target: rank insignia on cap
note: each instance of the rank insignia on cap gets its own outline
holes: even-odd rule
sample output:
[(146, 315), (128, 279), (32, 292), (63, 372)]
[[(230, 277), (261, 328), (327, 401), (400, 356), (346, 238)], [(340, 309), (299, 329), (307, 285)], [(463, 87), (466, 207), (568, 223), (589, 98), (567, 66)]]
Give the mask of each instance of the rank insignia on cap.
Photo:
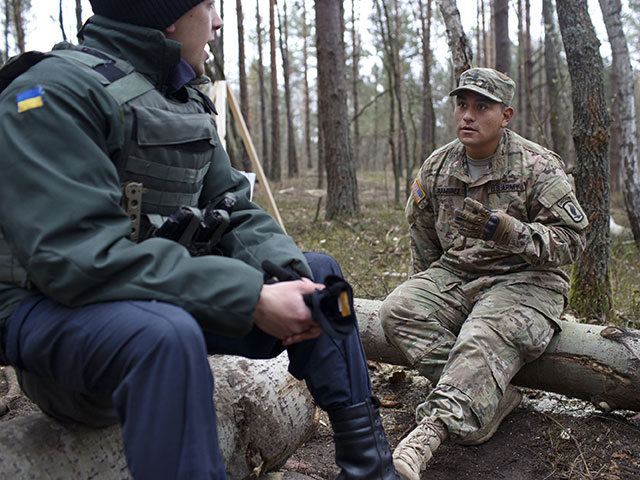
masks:
[(419, 204), (426, 196), (418, 180), (419, 179), (415, 179), (412, 185), (412, 194), (414, 198), (415, 202)]
[(20, 93), (16, 96), (17, 106), (17, 112), (22, 113), (32, 109), (39, 108), (44, 105), (43, 98), (44, 94), (41, 86), (37, 86), (35, 87), (24, 91)]

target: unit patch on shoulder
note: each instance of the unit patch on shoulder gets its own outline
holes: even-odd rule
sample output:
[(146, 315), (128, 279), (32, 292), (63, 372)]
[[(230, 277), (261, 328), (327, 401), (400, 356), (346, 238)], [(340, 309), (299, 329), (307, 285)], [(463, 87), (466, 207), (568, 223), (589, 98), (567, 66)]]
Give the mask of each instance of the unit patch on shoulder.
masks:
[(562, 208), (566, 211), (569, 216), (575, 223), (579, 223), (583, 220), (585, 216), (583, 212), (576, 205), (573, 200), (569, 199), (562, 204)]
[(41, 108), (44, 104), (44, 94), (41, 86), (37, 86), (35, 87), (24, 91), (16, 95), (17, 109), (17, 113), (22, 113), (32, 109)]
[(412, 194), (417, 204), (419, 204), (426, 196), (426, 195), (418, 180), (419, 179), (415, 179), (412, 185)]

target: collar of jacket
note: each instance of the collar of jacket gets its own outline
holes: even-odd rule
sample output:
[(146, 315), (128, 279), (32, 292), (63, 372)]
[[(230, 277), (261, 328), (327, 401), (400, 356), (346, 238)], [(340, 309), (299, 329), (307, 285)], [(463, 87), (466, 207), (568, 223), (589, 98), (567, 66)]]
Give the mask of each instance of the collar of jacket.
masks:
[(162, 31), (115, 21), (101, 15), (94, 15), (88, 19), (78, 35), (81, 44), (88, 47), (94, 48), (127, 61), (140, 73), (146, 76), (160, 91), (165, 92), (168, 87), (173, 73), (181, 58), (181, 44), (167, 38)]
[[(457, 139), (453, 142), (454, 146), (447, 158), (448, 162), (445, 173), (458, 179), (466, 183), (472, 183), (472, 180), (468, 173), (466, 165), (466, 151), (464, 145)], [(510, 140), (513, 133), (508, 129), (505, 130), (496, 149), (492, 162), (491, 175), (491, 180), (496, 180), (504, 176), (509, 169), (509, 151)]]

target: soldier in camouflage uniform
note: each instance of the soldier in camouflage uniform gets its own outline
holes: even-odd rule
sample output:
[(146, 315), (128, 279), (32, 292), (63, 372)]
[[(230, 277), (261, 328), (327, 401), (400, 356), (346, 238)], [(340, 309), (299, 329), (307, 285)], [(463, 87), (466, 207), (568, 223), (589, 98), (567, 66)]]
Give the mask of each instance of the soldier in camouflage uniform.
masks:
[(418, 425), (394, 451), (394, 463), (399, 473), (407, 479), (418, 480), (436, 448), (449, 436), (462, 444), (479, 444), (489, 439), (507, 414), (520, 402), (520, 393), (509, 383), (523, 365), (541, 355), (551, 339), (567, 299), (569, 278), (559, 267), (573, 263), (584, 248), (584, 231), (589, 222), (578, 203), (558, 155), (506, 129), (514, 113), (511, 103), (516, 86), (512, 79), (494, 70), (478, 67), (462, 73), (458, 87), (449, 94), (456, 97), (454, 116), (458, 139), (433, 152), (419, 170), (404, 212), (409, 224), (412, 259), (409, 278), (384, 301), (380, 314), (386, 336), (406, 357), (410, 364), (435, 385), (417, 412)]

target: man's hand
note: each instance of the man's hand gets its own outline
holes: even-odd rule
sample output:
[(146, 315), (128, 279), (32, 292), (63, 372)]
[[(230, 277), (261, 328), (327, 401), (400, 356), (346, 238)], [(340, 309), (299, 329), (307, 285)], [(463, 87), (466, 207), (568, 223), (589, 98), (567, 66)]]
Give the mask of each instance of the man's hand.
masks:
[(515, 224), (514, 218), (504, 212), (494, 211), (490, 210), (481, 203), (468, 197), (464, 199), (464, 209), (455, 209), (454, 216), (455, 223), (460, 233), (465, 237), (478, 238), (485, 240), (492, 240), (499, 244), (505, 245), (509, 244), (514, 230)]
[(262, 288), (254, 314), (255, 325), (266, 333), (282, 340), (283, 345), (286, 346), (319, 336), (322, 331), (318, 324), (312, 320), (311, 311), (304, 302), (303, 295), (311, 293), (318, 289), (323, 289), (325, 285), (314, 283), (308, 279), (304, 278), (300, 280), (280, 282), (272, 284), (265, 284)]

